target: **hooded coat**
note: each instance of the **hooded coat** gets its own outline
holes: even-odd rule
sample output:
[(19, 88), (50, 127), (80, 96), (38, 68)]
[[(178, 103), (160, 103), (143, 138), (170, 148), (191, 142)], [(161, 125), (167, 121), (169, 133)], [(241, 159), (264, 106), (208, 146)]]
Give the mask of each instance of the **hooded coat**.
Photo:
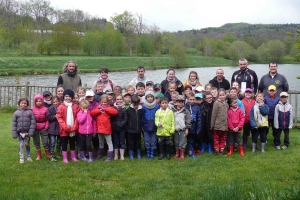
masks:
[[(155, 125), (155, 115), (156, 111), (160, 108), (159, 104), (156, 103), (155, 99), (155, 95), (153, 91), (147, 91), (145, 94), (145, 99), (142, 108), (142, 118), (143, 130), (148, 132), (152, 132), (157, 130), (157, 128)], [(150, 103), (146, 100), (148, 95), (152, 95), (153, 97), (153, 102)]]
[(98, 107), (94, 109), (90, 112), (90, 114), (92, 117), (96, 117), (96, 123), (97, 131), (95, 131), (99, 134), (112, 134), (112, 129), (110, 121), (111, 117), (111, 116), (115, 116), (119, 113), (118, 112), (114, 107), (110, 106), (104, 109), (104, 112), (101, 112), (101, 111)]
[[(47, 118), (47, 114), (48, 108), (44, 106), (44, 102), (43, 97), (41, 94), (38, 94), (34, 96), (34, 104), (35, 104), (32, 108), (32, 111), (35, 117), (36, 123), (36, 130), (38, 131), (44, 129), (48, 130), (49, 126), (49, 123)], [(39, 98), (42, 102), (41, 106), (36, 106), (36, 101), (38, 100)]]
[(17, 138), (20, 133), (28, 133), (29, 136), (33, 136), (35, 129), (36, 121), (33, 113), (32, 110), (27, 108), (28, 109), (21, 110), (23, 109), (19, 109), (16, 111), (14, 113), (12, 121), (12, 136), (13, 138)]
[(227, 131), (228, 129), (228, 122), (227, 118), (228, 118), (227, 114), (229, 106), (228, 105), (225, 101), (223, 102), (222, 103), (219, 99), (215, 101), (213, 107), (211, 119), (211, 128), (215, 129), (213, 130)]

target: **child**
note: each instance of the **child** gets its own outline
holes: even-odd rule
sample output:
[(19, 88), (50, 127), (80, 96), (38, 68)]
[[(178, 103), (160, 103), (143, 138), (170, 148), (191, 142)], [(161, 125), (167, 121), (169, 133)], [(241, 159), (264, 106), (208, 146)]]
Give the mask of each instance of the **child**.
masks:
[(132, 95), (128, 93), (125, 93), (123, 97), (124, 101), (124, 105), (127, 110), (130, 106), (131, 102), (131, 97)]
[(122, 88), (119, 86), (115, 86), (113, 90), (114, 95), (117, 95), (122, 94)]
[(250, 126), (250, 112), (255, 103), (255, 99), (254, 101), (253, 96), (252, 89), (247, 87), (244, 94), (245, 96), (242, 100), (243, 106), (244, 104), (245, 112), (245, 119), (243, 129), (243, 148), (244, 150), (247, 149), (247, 145), (248, 139), (250, 136), (250, 130), (252, 133), (252, 130)]
[(195, 96), (195, 103), (199, 106), (204, 102), (203, 98), (203, 94), (201, 93), (196, 93)]
[(229, 99), (232, 98), (237, 98), (239, 108), (241, 108), (243, 111), (244, 113), (245, 109), (244, 106), (241, 100), (239, 98), (238, 100), (238, 96), (237, 89), (233, 87), (232, 86), (229, 90)]
[(44, 106), (48, 108), (52, 105), (52, 96), (51, 92), (48, 91), (44, 91), (43, 94), (44, 102)]
[(191, 118), (190, 113), (184, 106), (185, 99), (183, 95), (178, 95), (176, 99), (176, 105), (171, 109), (174, 113), (175, 119), (175, 126), (174, 141), (175, 145), (176, 153), (174, 157), (175, 159), (179, 157), (180, 155), (181, 160), (184, 160), (184, 154), (186, 146), (186, 136), (187, 138), (189, 132), (189, 128), (191, 128)]
[(262, 153), (265, 153), (266, 135), (268, 125), (268, 121), (269, 107), (265, 104), (264, 103), (264, 97), (263, 93), (257, 93), (256, 98), (256, 102), (254, 106), (252, 108), (250, 112), (250, 123), (252, 130), (253, 128), (252, 143), (252, 153), (254, 153), (256, 149), (258, 136), (260, 136), (261, 145), (261, 149)]
[(195, 94), (191, 92), (187, 98), (187, 103), (185, 104), (185, 108), (190, 111), (191, 121), (191, 126), (188, 132), (189, 132), (188, 137), (187, 135), (188, 154), (188, 156), (191, 158), (196, 158), (196, 156), (194, 154), (194, 144), (198, 134), (200, 134), (201, 126), (201, 115), (199, 106), (195, 103)]
[(125, 139), (125, 133), (127, 121), (127, 110), (124, 105), (123, 98), (121, 94), (118, 95), (116, 95), (116, 101), (114, 105), (115, 109), (117, 109), (118, 113), (117, 115), (112, 117), (111, 120), (113, 135), (114, 158), (114, 160), (117, 160), (118, 158), (118, 153), (120, 149), (120, 160), (124, 160)]
[(171, 93), (174, 91), (176, 91), (177, 86), (175, 82), (169, 82), (168, 85), (168, 90), (164, 95), (166, 98), (167, 96), (169, 103), (172, 99), (171, 98)]
[(89, 161), (89, 163), (93, 162), (93, 151), (91, 143), (93, 134), (96, 133), (96, 125), (95, 120), (91, 117), (90, 112), (88, 108), (90, 104), (88, 100), (84, 99), (80, 101), (80, 108), (81, 108), (77, 115), (78, 125), (78, 134), (79, 132), (78, 138), (79, 144), (80, 142), (79, 148), (80, 156), (81, 160), (87, 161), (87, 159), (85, 156), (85, 152), (83, 151), (87, 150), (89, 155), (88, 163)]
[(232, 87), (236, 88), (237, 92), (237, 96), (239, 100), (242, 100), (244, 96), (244, 92), (242, 90), (241, 92), (240, 85), (237, 81), (235, 81), (232, 83)]
[(98, 153), (99, 160), (102, 156), (102, 154), (104, 146), (104, 139), (105, 139), (108, 146), (107, 159), (104, 161), (107, 162), (112, 161), (113, 153), (113, 148), (111, 135), (112, 133), (111, 123), (110, 122), (111, 116), (114, 116), (118, 114), (118, 112), (114, 107), (110, 106), (109, 99), (108, 95), (102, 95), (100, 99), (99, 106), (93, 110), (92, 110), (90, 114), (92, 117), (96, 117), (96, 123), (97, 131), (99, 139), (99, 145), (100, 147)]
[[(57, 109), (60, 104), (59, 98), (56, 96), (55, 95), (52, 99), (52, 106), (49, 107), (47, 113), (47, 118), (49, 122), (49, 127), (48, 132), (50, 139), (50, 145), (49, 143), (50, 149), (51, 161), (56, 162), (59, 157), (60, 159), (61, 149), (61, 139), (59, 135), (59, 125), (56, 117), (57, 111)], [(54, 149), (56, 143), (56, 158), (54, 156)]]
[(27, 108), (29, 107), (29, 100), (26, 98), (20, 98), (18, 102), (18, 106), (19, 106), (18, 110), (14, 112), (13, 116), (12, 125), (12, 136), (14, 139), (19, 138), (19, 146), (20, 164), (24, 163), (24, 154), (23, 152), (24, 144), (25, 142), (27, 161), (32, 162), (33, 161), (30, 155), (30, 137), (34, 135), (35, 127), (36, 123), (34, 115), (31, 109)]
[(64, 91), (64, 89), (62, 85), (58, 85), (56, 88), (56, 95), (59, 99), (61, 103), (62, 102), (64, 101), (62, 96)]
[(276, 105), (275, 110), (274, 119), (275, 135), (275, 145), (277, 150), (280, 150), (280, 146), (281, 142), (280, 139), (281, 133), (283, 130), (284, 134), (284, 146), (281, 147), (282, 151), (283, 150), (288, 148), (290, 143), (289, 140), (289, 129), (291, 129), (293, 125), (293, 123), (292, 106), (288, 103), (288, 93), (284, 92), (280, 92), (280, 100), (278, 104)]
[(153, 90), (154, 83), (152, 82), (154, 81), (147, 81), (146, 84), (145, 92), (146, 91), (149, 89)]
[(74, 91), (70, 89), (66, 89), (63, 93), (63, 96), (64, 102), (60, 104), (57, 109), (57, 115), (56, 113), (58, 124), (59, 122), (60, 130), (60, 134), (62, 146), (62, 150), (63, 160), (64, 163), (68, 163), (67, 150), (68, 142), (70, 146), (71, 161), (75, 162), (79, 162), (76, 158), (75, 147), (75, 136), (77, 133), (78, 128), (78, 124), (77, 115), (80, 109), (78, 105), (77, 104), (73, 102), (74, 95), (75, 95)]
[(174, 91), (171, 93), (171, 97), (172, 101), (170, 101), (168, 105), (170, 110), (171, 108), (172, 110), (172, 106), (173, 108), (176, 104), (176, 98), (179, 94), (178, 91)]
[(162, 92), (161, 91), (161, 85), (158, 83), (153, 86), (153, 87), (155, 94)]
[(175, 128), (174, 115), (172, 111), (168, 107), (168, 99), (164, 96), (161, 100), (160, 105), (160, 109), (156, 111), (155, 116), (155, 124), (157, 127), (157, 133), (159, 148), (160, 155), (159, 160), (162, 160), (164, 156), (164, 152), (167, 159), (170, 160), (170, 151), (171, 135), (174, 134)]
[(49, 127), (49, 123), (47, 118), (47, 114), (48, 108), (44, 107), (43, 97), (41, 94), (37, 94), (34, 98), (34, 104), (36, 104), (32, 107), (32, 111), (35, 117), (36, 123), (36, 127), (35, 132), (33, 136), (33, 141), (36, 148), (37, 153), (37, 157), (36, 160), (40, 160), (42, 156), (41, 156), (40, 137), (42, 140), (42, 144), (45, 150), (45, 153), (47, 158), (51, 158), (49, 151), (48, 144), (48, 133), (47, 131)]
[(220, 89), (219, 90), (219, 98), (214, 102), (213, 107), (211, 119), (211, 128), (214, 132), (214, 143), (215, 155), (219, 155), (220, 152), (222, 155), (226, 155), (224, 150), (226, 141), (225, 136), (226, 138), (226, 132), (228, 129), (228, 122), (227, 117), (228, 105), (225, 100), (226, 96), (226, 91), (222, 88)]
[(229, 153), (226, 155), (230, 156), (233, 154), (234, 146), (234, 144), (237, 144), (239, 149), (239, 152), (242, 157), (244, 157), (243, 147), (242, 144), (241, 137), (241, 133), (244, 123), (245, 118), (244, 113), (238, 106), (237, 99), (238, 98), (231, 98), (230, 101), (230, 108), (228, 111), (228, 136), (227, 134), (229, 149)]
[(268, 88), (268, 93), (269, 95), (265, 97), (264, 102), (269, 108), (268, 121), (269, 126), (268, 127), (266, 135), (268, 135), (269, 130), (270, 126), (272, 128), (273, 138), (274, 138), (273, 142), (275, 146), (275, 133), (276, 131), (274, 127), (274, 114), (276, 105), (278, 104), (280, 100), (279, 97), (276, 97), (276, 91), (277, 93), (276, 86), (272, 85), (271, 84)]
[[(197, 135), (195, 139), (194, 146), (194, 154), (199, 153), (197, 154), (201, 155), (201, 141), (202, 133), (201, 135), (202, 130), (205, 125), (202, 121), (203, 121), (201, 118), (201, 127), (200, 131)], [(195, 96), (195, 104), (199, 106), (200, 114), (202, 119), (202, 116), (201, 107), (204, 102), (203, 98), (203, 94), (201, 93), (196, 93)]]
[(135, 89), (132, 85), (128, 85), (130, 86), (127, 86), (126, 91), (126, 93), (130, 94), (131, 96), (135, 94)]
[(76, 91), (77, 96), (78, 94), (78, 100), (79, 98), (78, 103), (83, 99), (85, 98), (86, 90), (84, 87), (78, 87)]
[(77, 93), (74, 94), (73, 102), (78, 105), (79, 105), (79, 97)]
[(155, 96), (156, 103), (159, 104), (160, 104), (161, 99), (164, 97), (166, 97), (161, 93), (157, 93)]
[(192, 90), (192, 87), (189, 85), (185, 86), (184, 90), (185, 88), (184, 93), (185, 97), (187, 97), (191, 94)]
[(209, 82), (208, 84), (206, 84), (204, 88), (205, 90), (205, 92), (211, 92), (212, 86)]
[(133, 150), (136, 149), (137, 151), (137, 158), (141, 160), (141, 142), (142, 122), (142, 107), (139, 105), (140, 101), (139, 97), (137, 95), (133, 95), (131, 101), (131, 105), (127, 110), (128, 121), (127, 122), (128, 144), (128, 145), (130, 160), (132, 160), (135, 158), (133, 157), (134, 153)]
[(138, 96), (139, 96), (140, 100), (140, 104), (141, 106), (143, 102), (145, 97), (144, 94), (145, 96), (145, 84), (141, 82), (138, 82), (136, 85), (136, 91)]
[(142, 110), (142, 121), (144, 134), (144, 138), (145, 146), (147, 154), (147, 159), (153, 159), (154, 157), (154, 152), (156, 148), (157, 142), (156, 134), (157, 128), (155, 125), (155, 114), (156, 112), (159, 108), (159, 104), (156, 103), (155, 98), (155, 94), (153, 91), (149, 90), (145, 93), (145, 99), (143, 103)]
[(218, 89), (215, 87), (211, 87), (211, 93), (213, 97), (213, 99), (215, 102), (218, 98)]
[(96, 84), (96, 90), (95, 95), (94, 97), (96, 102), (98, 103), (100, 100), (101, 95), (105, 94), (104, 93), (103, 89), (104, 91), (104, 85), (101, 81), (97, 81)]
[[(105, 91), (106, 96), (107, 94), (108, 100), (108, 104), (111, 106), (113, 106), (114, 102), (114, 93), (110, 90), (106, 90), (108, 91)], [(101, 98), (100, 99), (101, 101)]]

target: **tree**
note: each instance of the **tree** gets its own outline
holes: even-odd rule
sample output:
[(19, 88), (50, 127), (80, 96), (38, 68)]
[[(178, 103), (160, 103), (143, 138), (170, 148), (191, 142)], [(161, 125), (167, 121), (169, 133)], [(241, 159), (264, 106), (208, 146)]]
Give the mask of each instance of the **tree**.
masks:
[(232, 60), (232, 64), (235, 65), (240, 58), (248, 58), (248, 56), (252, 54), (254, 50), (250, 45), (243, 41), (236, 41), (232, 43), (231, 44), (228, 50), (228, 55), (230, 60)]
[(113, 56), (111, 55), (116, 55), (120, 54), (123, 50), (124, 46), (124, 38), (120, 32), (108, 26), (106, 29), (100, 32), (101, 33), (100, 36), (99, 40), (100, 44), (100, 49), (104, 55)]
[(141, 52), (143, 57), (144, 54), (148, 54), (149, 57), (149, 54), (152, 54), (154, 50), (154, 46), (151, 40), (151, 37), (147, 34), (142, 34), (140, 38), (139, 39), (139, 52)]
[(7, 51), (9, 50), (9, 46), (13, 40), (13, 38), (11, 34), (4, 28), (0, 28), (0, 51), (2, 51), (2, 49), (6, 49)]
[(96, 33), (95, 31), (89, 31), (85, 33), (83, 37), (82, 43), (83, 51), (89, 55), (90, 55), (95, 52), (96, 47), (96, 43), (95, 41), (97, 40)]
[(176, 44), (178, 44), (178, 41), (176, 37), (173, 33), (167, 32), (163, 35), (162, 42), (163, 48), (163, 52), (166, 54), (170, 54), (170, 49)]
[(184, 67), (188, 65), (188, 63), (185, 52), (185, 48), (178, 43), (177, 43), (173, 45), (170, 50), (170, 56), (172, 57), (174, 65), (177, 68)]
[(203, 49), (204, 55), (209, 57), (214, 56), (214, 54), (216, 50), (217, 46), (216, 47), (216, 42), (214, 38), (205, 38), (203, 42)]
[(148, 28), (148, 32), (151, 38), (152, 42), (154, 46), (155, 51), (161, 52), (160, 51), (162, 47), (162, 33), (160, 32), (160, 28), (154, 24), (155, 25), (153, 25)]
[(259, 56), (261, 61), (272, 62), (270, 61), (278, 62), (282, 59), (285, 54), (285, 45), (282, 41), (278, 40), (272, 40), (270, 41), (262, 44), (258, 49)]

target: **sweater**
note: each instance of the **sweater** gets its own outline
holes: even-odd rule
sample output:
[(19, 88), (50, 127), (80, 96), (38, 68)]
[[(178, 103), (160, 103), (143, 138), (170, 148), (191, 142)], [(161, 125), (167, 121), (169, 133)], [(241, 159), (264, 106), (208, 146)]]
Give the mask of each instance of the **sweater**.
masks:
[(36, 104), (37, 99), (40, 99), (42, 101), (42, 105), (38, 107), (36, 105), (32, 107), (32, 111), (35, 117), (36, 123), (36, 130), (39, 130), (37, 131), (44, 129), (48, 130), (49, 126), (49, 123), (47, 118), (47, 114), (48, 108), (44, 106), (44, 103), (43, 96), (39, 94), (36, 94), (34, 98), (34, 104)]
[(293, 118), (292, 111), (292, 107), (288, 102), (286, 103), (285, 104), (280, 101), (279, 102), (275, 107), (274, 122), (274, 127), (277, 129), (291, 129), (293, 125)]
[(47, 118), (49, 122), (49, 126), (48, 133), (51, 135), (59, 135), (59, 125), (56, 117), (57, 111), (57, 107), (56, 107), (52, 105), (52, 106), (49, 107), (47, 113)]
[(18, 109), (18, 110), (14, 112), (12, 122), (12, 136), (13, 138), (17, 138), (20, 133), (28, 133), (29, 136), (33, 136), (35, 129), (36, 121), (33, 113), (32, 110), (27, 108), (28, 109)]
[(237, 127), (239, 128), (238, 132), (242, 131), (243, 126), (244, 124), (245, 116), (243, 111), (238, 107), (236, 108), (238, 109), (229, 108), (228, 113), (228, 127), (229, 131), (231, 131), (235, 128)]
[(177, 106), (176, 105), (172, 108), (173, 114), (174, 112), (175, 124), (175, 130), (178, 131), (184, 131), (191, 128), (191, 119), (190, 112), (184, 107), (183, 107), (179, 110), (177, 110)]
[(268, 119), (274, 119), (274, 113), (276, 104), (277, 105), (280, 100), (280, 98), (278, 97), (272, 97), (268, 95), (268, 96), (265, 97), (264, 102), (267, 106), (268, 104), (269, 110)]
[(215, 101), (213, 107), (211, 119), (211, 128), (215, 130), (226, 131), (228, 130), (228, 118), (227, 114), (228, 110), (228, 104), (224, 101), (225, 102), (221, 102), (219, 99)]
[(90, 114), (92, 117), (96, 117), (96, 128), (97, 126), (96, 132), (99, 134), (112, 134), (112, 129), (110, 121), (111, 117), (111, 116), (115, 116), (119, 113), (118, 112), (114, 107), (110, 106), (108, 107), (107, 107), (101, 112), (102, 111), (98, 107), (91, 111)]
[[(160, 109), (156, 111), (155, 116), (155, 124), (157, 127), (157, 131), (156, 135), (158, 136), (165, 137), (170, 137), (173, 133), (174, 135), (175, 127), (174, 115), (172, 111), (173, 110), (168, 109), (164, 110)], [(163, 124), (163, 126), (160, 126), (160, 124)]]
[(188, 102), (187, 104), (186, 102), (185, 107), (190, 113), (191, 117), (191, 128), (189, 130), (189, 134), (192, 133), (198, 133), (196, 134), (200, 133), (201, 129), (201, 116), (200, 107), (196, 104), (190, 105)]
[(61, 74), (58, 79), (57, 85), (63, 85), (63, 88), (66, 89), (70, 89), (74, 91), (80, 86), (82, 85), (80, 76), (76, 74), (75, 75), (71, 75), (66, 73), (62, 74)]

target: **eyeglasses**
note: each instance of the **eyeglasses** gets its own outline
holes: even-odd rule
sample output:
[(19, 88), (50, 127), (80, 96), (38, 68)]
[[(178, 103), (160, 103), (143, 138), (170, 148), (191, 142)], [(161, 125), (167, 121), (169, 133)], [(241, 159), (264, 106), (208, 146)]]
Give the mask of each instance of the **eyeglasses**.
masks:
[(212, 97), (208, 97), (204, 99), (208, 99), (206, 100), (212, 99)]
[(289, 98), (286, 96), (282, 96), (279, 98)]

